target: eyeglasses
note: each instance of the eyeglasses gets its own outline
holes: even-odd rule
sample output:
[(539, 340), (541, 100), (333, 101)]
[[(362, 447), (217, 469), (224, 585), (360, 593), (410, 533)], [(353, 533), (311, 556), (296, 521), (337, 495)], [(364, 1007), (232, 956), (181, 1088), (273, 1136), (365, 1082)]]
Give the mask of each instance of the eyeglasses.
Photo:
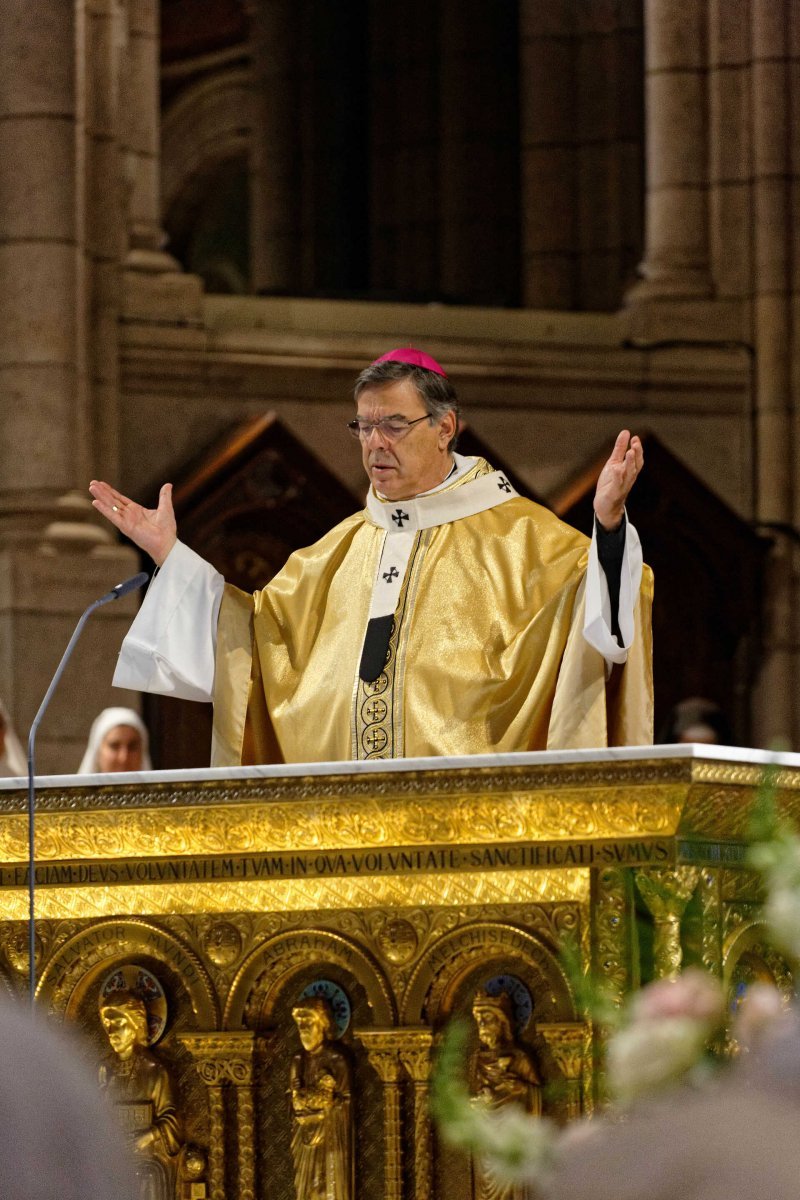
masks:
[(395, 441), (401, 438), (415, 425), (422, 421), (432, 419), (428, 413), (421, 417), (411, 421), (401, 417), (394, 417), (373, 421), (364, 420), (359, 418), (347, 423), (347, 427), (353, 437), (360, 440), (368, 439), (373, 430), (378, 430), (383, 437), (390, 441)]

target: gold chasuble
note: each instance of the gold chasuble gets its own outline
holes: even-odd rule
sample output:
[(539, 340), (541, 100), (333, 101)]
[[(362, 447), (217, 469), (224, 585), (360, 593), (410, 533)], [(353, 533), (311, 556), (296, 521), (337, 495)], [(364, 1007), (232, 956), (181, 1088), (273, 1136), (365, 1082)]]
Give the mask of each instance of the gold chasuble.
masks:
[[(226, 584), (218, 625), (212, 765), (376, 759), (645, 744), (652, 740), (652, 685), (650, 627), (652, 576), (645, 566), (635, 613), (635, 638), (624, 667), (615, 667), (607, 684), (606, 659), (583, 639), (585, 574), (589, 540), (542, 507), (516, 495), (508, 482), (479, 459), (463, 476), (431, 498), (446, 496), (456, 517), (441, 524), (425, 512), (426, 496), (410, 502), (383, 502), (372, 492), (366, 509), (343, 521), (313, 546), (295, 553), (265, 588), (251, 596)], [(365, 683), (359, 672), (366, 630), (381, 595), (393, 616), (385, 664), (375, 680)], [(393, 541), (389, 515), (407, 529)], [(489, 486), (502, 491), (485, 501)]]

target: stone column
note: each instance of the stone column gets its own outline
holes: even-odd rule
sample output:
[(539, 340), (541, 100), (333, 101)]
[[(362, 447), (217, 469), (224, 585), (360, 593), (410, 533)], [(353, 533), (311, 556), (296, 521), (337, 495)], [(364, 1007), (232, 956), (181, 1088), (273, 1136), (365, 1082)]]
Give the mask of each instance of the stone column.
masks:
[(238, 1185), (237, 1200), (255, 1200), (255, 1135), (253, 1089), (254, 1034), (248, 1030), (180, 1035), (178, 1039), (190, 1053), (200, 1076), (208, 1090), (210, 1136), (209, 1157), (209, 1200), (230, 1200), (225, 1188), (225, 1091), (232, 1086), (235, 1090), (238, 1158), (235, 1170)]
[(119, 479), (119, 415), (120, 393), (119, 347), (119, 289), (121, 265), (127, 246), (120, 172), (120, 93), (125, 45), (125, 17), (118, 0), (86, 0), (85, 54), (78, 59), (85, 76), (86, 107), (85, 136), (86, 174), (84, 228), (90, 294), (87, 306), (92, 336), (88, 337), (87, 380), (89, 421), (86, 436), (97, 469), (104, 478)]
[[(94, 515), (87, 492), (88, 479), (99, 469), (93, 450), (90, 369), (94, 336), (91, 263), (87, 251), (87, 232), (94, 224), (93, 206), (106, 200), (87, 187), (87, 126), (97, 96), (87, 94), (85, 73), (91, 17), (87, 5), (56, 0), (11, 0), (3, 7), (3, 35), (0, 39), (0, 578), (4, 579), (0, 599), (0, 690), (21, 732), (30, 724), (81, 610), (136, 568), (137, 555), (113, 543), (109, 532)], [(37, 766), (42, 772), (75, 771), (92, 717), (114, 697), (109, 684), (122, 632), (136, 606), (133, 596), (112, 613), (104, 610), (88, 627), (60, 689), (55, 695), (38, 742)]]
[(539, 0), (520, 0), (520, 157), (522, 301), (527, 308), (570, 309), (577, 298), (577, 237), (575, 207), (576, 145), (574, 111), (574, 6), (559, 0), (544, 4)]
[(365, 1047), (370, 1065), (375, 1069), (383, 1084), (384, 1112), (384, 1143), (385, 1179), (383, 1195), (386, 1200), (402, 1200), (402, 1152), (400, 1106), (400, 1083), (402, 1072), (399, 1057), (399, 1053), (404, 1044), (405, 1031), (397, 1029), (385, 1030), (355, 1030), (357, 1037)]
[(254, 67), (254, 129), (251, 176), (251, 252), (253, 287), (256, 292), (288, 292), (299, 289), (301, 274), (300, 206), (299, 201), (301, 115), (297, 110), (297, 40), (298, 6), (294, 0), (248, 0), (252, 31), (251, 44)]
[(159, 140), (160, 115), (159, 94), (159, 36), (160, 0), (128, 0), (129, 23), (128, 28), (125, 104), (127, 120), (125, 165), (129, 190), (129, 213), (128, 218), (129, 246), (127, 262), (129, 266), (157, 272), (176, 269), (175, 260), (163, 252), (164, 235), (160, 214), (160, 163)]
[(584, 1061), (589, 1035), (588, 1027), (582, 1023), (544, 1023), (537, 1025), (537, 1030), (544, 1038), (566, 1080), (566, 1116), (571, 1120), (580, 1117), (583, 1112), (583, 1073)]
[(125, 127), (122, 134), (124, 177), (127, 193), (127, 251), (124, 264), (121, 311), (122, 321), (139, 324), (150, 321), (161, 327), (173, 323), (185, 330), (202, 326), (202, 285), (197, 277), (183, 274), (174, 258), (164, 250), (165, 236), (161, 222), (160, 163), (159, 0), (128, 0), (127, 44), (125, 48), (126, 69), (122, 78), (122, 111), (125, 116)]
[(689, 299), (710, 296), (707, 147), (707, 49), (706, 0), (645, 0), (645, 32), (646, 192), (645, 253), (640, 269), (642, 280), (628, 293), (628, 301)]
[(441, 289), (445, 300), (470, 301), (490, 305), (515, 304), (518, 299), (518, 111), (517, 80), (512, 66), (501, 70), (517, 37), (514, 5), (469, 3), (464, 0), (440, 0), (439, 62), (440, 110), (440, 209), (442, 216), (440, 250)]
[(429, 1099), (430, 1087), (432, 1034), (428, 1028), (403, 1031), (405, 1036), (399, 1052), (399, 1059), (413, 1083), (414, 1161), (414, 1200), (431, 1200), (433, 1188), (432, 1136)]
[(79, 340), (84, 297), (80, 289), (77, 193), (76, 5), (54, 0), (9, 0), (3, 11), (3, 35), (0, 46), (0, 342), (0, 535), (37, 536), (54, 518), (56, 510), (79, 521), (91, 511), (85, 498), (76, 495), (79, 482), (84, 486), (88, 463), (73, 415), (78, 403)]
[[(441, 218), (440, 205), (438, 96), (437, 7), (426, 0), (405, 0), (404, 5), (387, 5), (381, 0), (368, 0), (370, 46), (369, 147), (370, 172), (369, 223), (371, 285), (389, 295), (436, 296), (440, 291), (439, 246)], [(414, 179), (414, 187), (406, 186), (409, 179)]]
[[(797, 265), (797, 171), (796, 131), (792, 126), (792, 103), (798, 110), (797, 45), (792, 58), (792, 36), (797, 37), (797, 7), (793, 0), (753, 0), (750, 6), (752, 59), (750, 89), (752, 158), (753, 308), (752, 315), (755, 358), (757, 469), (757, 518), (764, 522), (800, 524), (800, 489), (797, 485), (797, 456), (800, 443), (800, 379), (797, 368), (800, 327), (796, 305)], [(764, 667), (754, 708), (758, 745), (780, 735), (794, 744), (800, 732), (800, 714), (794, 699), (797, 687), (800, 632), (798, 628), (797, 546), (778, 535), (772, 554), (766, 618)]]
[(673, 868), (640, 869), (635, 872), (638, 889), (655, 921), (654, 950), (654, 965), (656, 978), (676, 978), (680, 972), (682, 964), (682, 952), (680, 932), (681, 917), (698, 884), (700, 873), (698, 868), (683, 866)]

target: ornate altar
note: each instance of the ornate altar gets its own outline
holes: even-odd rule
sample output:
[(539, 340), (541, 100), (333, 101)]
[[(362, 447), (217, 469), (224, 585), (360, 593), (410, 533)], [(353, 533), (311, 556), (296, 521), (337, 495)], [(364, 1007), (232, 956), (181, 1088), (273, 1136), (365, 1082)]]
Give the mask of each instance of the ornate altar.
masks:
[[(427, 1105), (432, 1046), (444, 1022), (454, 1013), (470, 1017), (476, 994), (505, 995), (506, 1031), (541, 1082), (541, 1108), (562, 1120), (592, 1108), (603, 1094), (598, 1045), (576, 1004), (559, 952), (567, 937), (578, 946), (584, 963), (621, 998), (639, 979), (670, 974), (686, 961), (698, 961), (736, 987), (755, 976), (789, 986), (787, 968), (763, 938), (757, 881), (742, 864), (747, 818), (767, 756), (755, 751), (679, 746), (629, 750), (161, 773), (134, 776), (43, 779), (37, 795), (37, 997), (54, 1018), (83, 1026), (101, 1063), (114, 1024), (139, 1023), (140, 1061), (174, 1098), (168, 1160), (174, 1194), (197, 1200), (294, 1200), (293, 1121), (346, 1102), (354, 1134), (346, 1143), (357, 1200), (457, 1200), (476, 1194), (471, 1165), (436, 1143)], [(0, 783), (0, 984), (13, 994), (27, 987), (27, 832), (24, 788)], [(324, 1011), (325, 1064), (307, 1072), (317, 1090), (300, 1104), (291, 1064), (304, 1052), (293, 1016), (299, 1008)], [(777, 778), (779, 805), (794, 814), (800, 809), (800, 756), (783, 755)], [(144, 1146), (158, 1139), (152, 1100), (127, 1097)]]

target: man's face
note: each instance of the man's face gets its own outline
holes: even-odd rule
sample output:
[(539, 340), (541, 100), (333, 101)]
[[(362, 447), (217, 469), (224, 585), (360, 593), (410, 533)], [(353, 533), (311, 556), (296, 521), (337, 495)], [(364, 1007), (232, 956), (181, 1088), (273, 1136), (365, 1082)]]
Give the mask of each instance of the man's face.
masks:
[[(428, 420), (420, 421), (395, 441), (376, 428), (361, 440), (362, 460), (369, 479), (377, 491), (390, 500), (409, 499), (438, 485), (446, 477), (451, 464), (447, 446), (455, 431), (455, 414), (449, 411), (438, 424)], [(364, 388), (358, 399), (357, 416), (366, 421), (403, 417), (412, 422), (426, 415), (426, 409), (414, 384), (407, 378), (379, 386)]]
[(325, 1032), (322, 1019), (319, 1014), (301, 1008), (293, 1013), (294, 1018), (298, 1031), (301, 1043), (306, 1051), (313, 1052), (319, 1049), (324, 1044)]
[(137, 1043), (137, 1029), (135, 1024), (123, 1009), (107, 1008), (101, 1011), (101, 1018), (111, 1046), (121, 1059), (126, 1059), (130, 1057)]
[(487, 1009), (480, 1008), (475, 1010), (475, 1015), (480, 1041), (489, 1048), (494, 1048), (501, 1042), (504, 1030), (501, 1018), (494, 1012)]

